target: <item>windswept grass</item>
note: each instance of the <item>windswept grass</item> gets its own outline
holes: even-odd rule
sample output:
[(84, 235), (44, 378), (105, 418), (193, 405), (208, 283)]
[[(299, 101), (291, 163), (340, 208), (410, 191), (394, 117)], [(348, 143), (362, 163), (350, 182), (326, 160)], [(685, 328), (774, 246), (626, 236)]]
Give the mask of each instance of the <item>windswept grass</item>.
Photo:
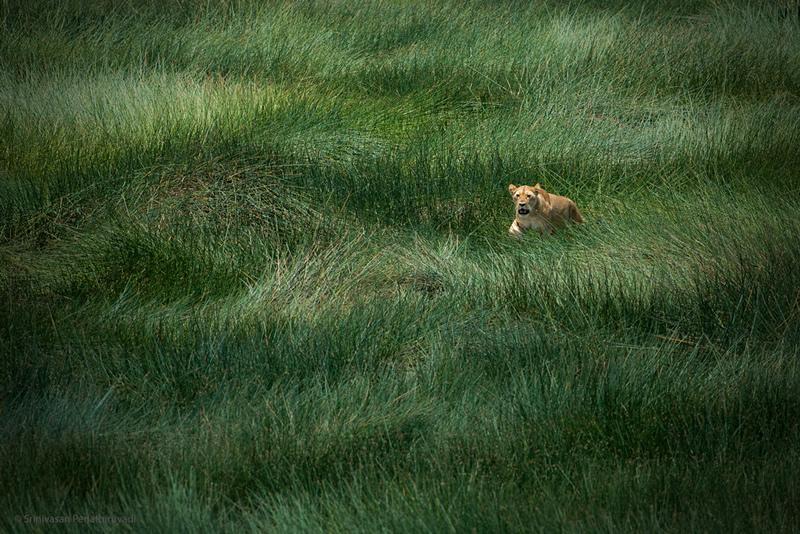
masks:
[[(766, 2), (584, 3), (340, 1), (86, 2), (8, 0), (0, 4), (0, 362), (0, 517), (2, 531), (45, 531), (44, 517), (134, 517), (133, 524), (94, 523), (99, 531), (488, 531), (792, 531), (800, 529), (800, 396), (800, 152), (800, 27), (792, 7)], [(509, 239), (510, 183), (536, 183), (578, 202), (587, 224), (547, 239)], [(74, 520), (64, 530), (86, 529)]]

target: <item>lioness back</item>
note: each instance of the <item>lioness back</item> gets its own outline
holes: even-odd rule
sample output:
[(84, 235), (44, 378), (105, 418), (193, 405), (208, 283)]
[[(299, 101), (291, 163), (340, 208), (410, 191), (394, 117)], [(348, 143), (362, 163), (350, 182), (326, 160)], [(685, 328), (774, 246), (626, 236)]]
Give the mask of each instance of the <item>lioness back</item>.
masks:
[(563, 221), (571, 221), (577, 223), (583, 223), (583, 218), (575, 203), (570, 199), (566, 197), (550, 194), (551, 204), (554, 212), (556, 212)]

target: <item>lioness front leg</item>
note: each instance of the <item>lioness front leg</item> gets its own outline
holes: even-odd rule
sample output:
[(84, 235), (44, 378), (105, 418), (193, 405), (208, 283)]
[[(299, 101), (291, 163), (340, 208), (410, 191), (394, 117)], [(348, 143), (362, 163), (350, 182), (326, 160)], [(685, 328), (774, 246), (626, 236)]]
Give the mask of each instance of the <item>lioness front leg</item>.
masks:
[(510, 236), (511, 235), (515, 237), (522, 237), (522, 231), (515, 221), (511, 226), (509, 229)]

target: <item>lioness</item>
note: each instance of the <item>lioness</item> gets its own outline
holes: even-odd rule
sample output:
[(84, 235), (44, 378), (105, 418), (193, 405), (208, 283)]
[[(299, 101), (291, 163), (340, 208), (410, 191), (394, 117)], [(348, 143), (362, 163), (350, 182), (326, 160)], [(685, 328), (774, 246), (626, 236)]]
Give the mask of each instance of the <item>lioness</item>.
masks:
[(548, 193), (537, 183), (534, 187), (509, 185), (509, 190), (515, 202), (516, 208), (516, 217), (509, 230), (510, 234), (516, 236), (521, 236), (524, 231), (531, 230), (537, 231), (543, 236), (551, 234), (554, 228), (564, 228), (568, 222), (584, 223), (582, 217), (575, 203), (569, 198)]

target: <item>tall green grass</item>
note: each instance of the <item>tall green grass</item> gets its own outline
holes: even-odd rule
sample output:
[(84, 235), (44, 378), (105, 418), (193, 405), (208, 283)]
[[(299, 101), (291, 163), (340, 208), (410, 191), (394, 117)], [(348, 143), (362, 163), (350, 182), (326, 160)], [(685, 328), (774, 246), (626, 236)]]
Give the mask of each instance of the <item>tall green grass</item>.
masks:
[[(93, 524), (96, 530), (172, 531), (793, 531), (799, 528), (797, 446), (800, 435), (800, 198), (798, 194), (800, 42), (797, 18), (776, 3), (584, 3), (336, 1), (86, 2), (6, 0), (0, 10), (0, 383), (0, 530), (46, 531), (38, 517), (135, 516), (133, 525)], [(577, 201), (587, 223), (548, 239), (507, 236), (513, 216), (507, 185), (534, 182)]]

